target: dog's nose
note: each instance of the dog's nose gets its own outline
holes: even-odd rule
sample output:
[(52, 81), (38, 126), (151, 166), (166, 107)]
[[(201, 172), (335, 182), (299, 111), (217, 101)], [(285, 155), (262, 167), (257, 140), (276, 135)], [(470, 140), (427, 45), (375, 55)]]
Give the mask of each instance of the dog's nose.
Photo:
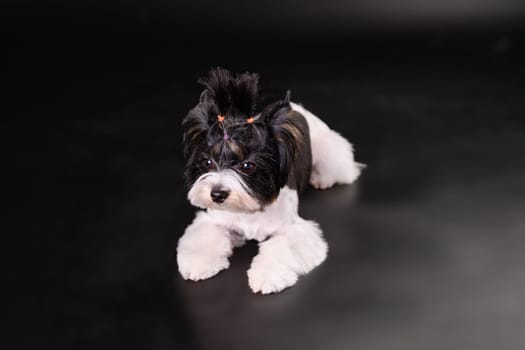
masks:
[(211, 196), (212, 200), (216, 203), (222, 203), (225, 201), (229, 194), (229, 191), (222, 189), (212, 189), (211, 194)]

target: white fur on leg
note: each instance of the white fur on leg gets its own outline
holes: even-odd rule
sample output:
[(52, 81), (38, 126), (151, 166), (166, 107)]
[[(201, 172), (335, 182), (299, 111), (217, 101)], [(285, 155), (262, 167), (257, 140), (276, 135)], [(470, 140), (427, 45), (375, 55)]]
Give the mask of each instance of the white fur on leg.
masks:
[(259, 292), (265, 294), (278, 292), (295, 284), (299, 275), (306, 274), (325, 260), (328, 248), (326, 243), (321, 236), (321, 232), (316, 223), (297, 217), (294, 223), (287, 227), (283, 227), (282, 232), (277, 234), (266, 241), (259, 244), (259, 253), (253, 260), (248, 273), (249, 285), (253, 292)]
[(309, 125), (312, 151), (312, 171), (310, 180), (310, 184), (315, 188), (320, 189), (325, 189), (331, 187), (336, 184), (348, 184), (354, 182), (360, 174), (363, 165), (354, 161), (353, 146), (341, 135), (328, 127), (322, 120), (300, 105), (291, 102), (292, 109), (302, 114), (306, 119)]
[(209, 218), (209, 214), (205, 212), (199, 212), (193, 223), (187, 227), (184, 234), (179, 241), (177, 249), (177, 260), (179, 271), (183, 278), (196, 281), (209, 278), (215, 275), (222, 270), (229, 267), (229, 258), (232, 253), (234, 243), (231, 238), (230, 234), (226, 228), (217, 225)]
[(310, 182), (313, 187), (319, 189), (324, 189), (329, 188), (336, 184), (349, 184), (355, 181), (360, 174), (362, 165), (355, 162), (354, 158), (352, 145), (344, 138), (333, 130), (329, 130), (312, 139), (313, 148), (312, 146), (312, 170)]

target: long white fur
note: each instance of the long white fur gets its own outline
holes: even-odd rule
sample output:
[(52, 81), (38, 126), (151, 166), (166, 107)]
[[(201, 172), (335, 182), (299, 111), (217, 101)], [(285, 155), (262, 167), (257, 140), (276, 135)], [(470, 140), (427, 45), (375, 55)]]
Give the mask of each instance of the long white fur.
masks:
[[(253, 292), (259, 292), (263, 294), (278, 292), (296, 283), (299, 276), (307, 273), (324, 261), (327, 255), (328, 247), (316, 222), (301, 219), (298, 214), (298, 196), (296, 191), (286, 187), (282, 188), (276, 201), (262, 210), (257, 212), (257, 203), (244, 191), (244, 187), (240, 184), (241, 179), (227, 170), (202, 175), (195, 183), (187, 196), (192, 204), (209, 209), (198, 213), (192, 224), (188, 226), (177, 247), (177, 259), (179, 270), (183, 278), (195, 281), (210, 278), (229, 266), (229, 260), (234, 248), (251, 239), (259, 241), (259, 253), (253, 260), (248, 273), (248, 283)], [(304, 115), (309, 125), (312, 149), (312, 172), (310, 183), (314, 188), (325, 189), (339, 183), (343, 184), (352, 183), (359, 176), (362, 165), (354, 161), (352, 145), (338, 133), (330, 129), (324, 122), (300, 105), (292, 103), (292, 108)], [(209, 199), (212, 186), (222, 186), (231, 190), (230, 196), (224, 204), (227, 210), (220, 209)], [(238, 212), (242, 206), (248, 208), (249, 212)]]

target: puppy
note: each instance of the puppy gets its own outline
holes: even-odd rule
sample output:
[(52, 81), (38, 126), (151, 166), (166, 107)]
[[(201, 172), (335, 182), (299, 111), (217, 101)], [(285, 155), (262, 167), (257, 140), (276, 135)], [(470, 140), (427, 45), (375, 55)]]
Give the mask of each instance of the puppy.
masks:
[(202, 209), (180, 239), (177, 248), (177, 259), (179, 271), (184, 279), (197, 281), (209, 278), (229, 267), (229, 259), (234, 248), (243, 245), (246, 240), (258, 240), (259, 251), (247, 273), (249, 286), (253, 292), (265, 294), (278, 292), (295, 284), (299, 276), (307, 273), (324, 261), (327, 255), (328, 247), (317, 224), (298, 216), (298, 193), (310, 185), (318, 189), (325, 189), (337, 184), (350, 184), (358, 178), (362, 165), (354, 161), (352, 145), (338, 133), (332, 130), (321, 120), (300, 105), (290, 102), (290, 94), (256, 112), (256, 102), (258, 98), (258, 75), (251, 73), (235, 75), (224, 69), (212, 69), (207, 78), (198, 80), (204, 87), (199, 102), (183, 120), (185, 168), (184, 176), (191, 204)]

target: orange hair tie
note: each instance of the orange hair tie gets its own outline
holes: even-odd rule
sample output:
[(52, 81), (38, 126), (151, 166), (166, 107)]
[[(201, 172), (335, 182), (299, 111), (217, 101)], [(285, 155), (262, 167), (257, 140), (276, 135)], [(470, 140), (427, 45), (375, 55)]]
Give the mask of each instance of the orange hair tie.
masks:
[(252, 124), (254, 122), (254, 118), (252, 117), (250, 117), (246, 119), (246, 121), (248, 124)]
[(225, 118), (223, 115), (218, 115), (217, 118), (219, 122), (223, 122)]

